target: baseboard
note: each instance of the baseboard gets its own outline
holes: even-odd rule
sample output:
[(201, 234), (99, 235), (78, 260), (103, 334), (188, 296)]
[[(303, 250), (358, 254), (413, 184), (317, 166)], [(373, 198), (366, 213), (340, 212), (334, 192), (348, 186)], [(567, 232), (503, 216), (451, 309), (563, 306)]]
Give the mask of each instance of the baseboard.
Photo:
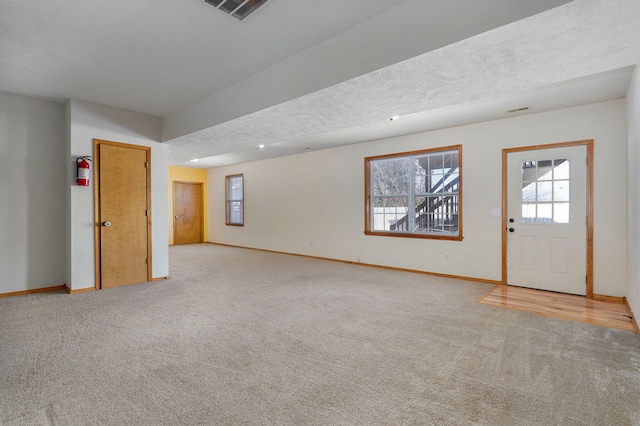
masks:
[(640, 327), (638, 324), (637, 316), (636, 315), (632, 310), (630, 306), (626, 297), (623, 297), (623, 300), (628, 310), (631, 314), (634, 317), (631, 320), (634, 326), (635, 331), (638, 338), (640, 341)]
[(164, 276), (162, 277), (158, 277), (154, 278), (153, 277), (151, 281), (153, 282), (166, 280), (170, 278), (169, 276)]
[(55, 291), (64, 290), (66, 287), (66, 285), (60, 285), (62, 286), (57, 286), (44, 288), (34, 289), (27, 290), (0, 294), (0, 298), (19, 296), (24, 295), (38, 293)]
[(611, 296), (598, 294), (594, 294), (592, 299), (607, 302), (621, 303), (624, 299), (624, 297)]
[(454, 275), (418, 270), (366, 263), (316, 256), (271, 250), (235, 245), (211, 242), (206, 243), (209, 244), (253, 250), (265, 252), (289, 255), (307, 258), (343, 263), (368, 267), (372, 267), (377, 268), (395, 271), (415, 273), (446, 278), (457, 279), (461, 280), (478, 282), (496, 285), (502, 284), (502, 281)]
[(94, 291), (96, 290), (95, 287), (86, 288), (73, 290), (74, 289), (70, 289), (65, 283), (64, 288), (68, 295), (69, 294), (76, 294), (86, 292)]

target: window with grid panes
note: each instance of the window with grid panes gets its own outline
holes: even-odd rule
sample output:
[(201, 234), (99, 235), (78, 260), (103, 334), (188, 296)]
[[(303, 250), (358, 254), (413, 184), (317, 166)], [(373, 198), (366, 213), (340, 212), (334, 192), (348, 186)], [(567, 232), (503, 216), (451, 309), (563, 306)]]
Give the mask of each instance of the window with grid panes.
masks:
[(461, 145), (456, 146), (365, 158), (365, 197), (366, 201), (365, 234), (376, 235), (449, 239), (462, 240), (461, 200)]
[(244, 226), (244, 200), (243, 179), (243, 175), (231, 175), (225, 177), (226, 183), (225, 199), (226, 205), (226, 225)]

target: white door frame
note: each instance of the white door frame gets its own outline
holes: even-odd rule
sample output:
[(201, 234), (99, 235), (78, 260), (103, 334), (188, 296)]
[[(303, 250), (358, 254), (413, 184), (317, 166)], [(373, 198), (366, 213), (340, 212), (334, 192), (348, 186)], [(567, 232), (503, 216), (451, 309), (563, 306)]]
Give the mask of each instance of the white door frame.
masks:
[(507, 231), (508, 227), (507, 218), (508, 214), (507, 209), (508, 194), (507, 187), (508, 179), (507, 162), (509, 153), (578, 146), (586, 145), (587, 153), (587, 233), (587, 248), (586, 253), (587, 257), (586, 286), (586, 297), (590, 299), (594, 298), (593, 287), (593, 215), (594, 167), (593, 163), (594, 151), (594, 140), (582, 140), (576, 141), (503, 149), (502, 152), (502, 255), (502, 276), (501, 285), (507, 285)]

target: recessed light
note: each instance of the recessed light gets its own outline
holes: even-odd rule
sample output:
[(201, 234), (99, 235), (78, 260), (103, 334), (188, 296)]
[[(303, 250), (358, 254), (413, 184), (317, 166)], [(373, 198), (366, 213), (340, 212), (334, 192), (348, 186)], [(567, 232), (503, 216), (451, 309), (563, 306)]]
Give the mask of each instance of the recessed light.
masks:
[(393, 116), (389, 118), (390, 121), (394, 121), (400, 118), (400, 117), (396, 115), (397, 116)]
[(259, 145), (257, 147), (258, 149), (262, 149), (266, 146), (263, 144)]
[(190, 162), (195, 163), (199, 161), (197, 158), (195, 159), (190, 160)]

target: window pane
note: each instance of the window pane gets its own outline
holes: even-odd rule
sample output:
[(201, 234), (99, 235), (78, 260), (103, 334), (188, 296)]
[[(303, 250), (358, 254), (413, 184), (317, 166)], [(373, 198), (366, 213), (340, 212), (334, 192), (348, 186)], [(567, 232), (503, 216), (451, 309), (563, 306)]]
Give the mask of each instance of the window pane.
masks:
[[(391, 198), (385, 197), (383, 198), (377, 198), (373, 200), (373, 210), (374, 220), (372, 224), (373, 230), (398, 230), (400, 229), (395, 229), (397, 226), (406, 227), (408, 207), (407, 209), (408, 201), (406, 198)], [(396, 226), (396, 225), (400, 220), (400, 224)]]
[(569, 203), (554, 203), (554, 223), (566, 224), (570, 223), (569, 211), (570, 211)]
[(395, 171), (394, 182), (395, 194), (409, 194), (410, 178), (410, 164), (411, 162), (409, 158), (402, 158), (395, 161)]
[(444, 192), (444, 189), (445, 175), (440, 174), (436, 174), (432, 176), (432, 193), (440, 193)]
[(536, 185), (533, 183), (528, 183), (525, 187), (523, 183), (522, 196), (522, 201), (525, 203), (535, 202), (537, 198), (536, 195)]
[(538, 203), (537, 206), (537, 223), (547, 223), (552, 222), (552, 213), (553, 203)]
[(457, 168), (458, 164), (458, 156), (457, 152), (452, 152), (443, 155), (444, 163), (443, 167), (445, 170), (452, 171)]
[(554, 172), (554, 179), (556, 180), (569, 179), (569, 159), (557, 159), (553, 161), (555, 165)]
[(431, 174), (443, 174), (443, 169), (442, 171), (443, 163), (443, 156), (440, 154), (436, 154), (429, 156), (429, 170)]
[(554, 181), (553, 186), (554, 184), (554, 196), (553, 198), (555, 202), (569, 201), (569, 181)]
[(552, 160), (543, 160), (537, 162), (537, 180), (552, 180), (552, 171), (553, 169), (552, 164), (553, 164)]
[(373, 195), (403, 195), (409, 193), (409, 179), (410, 161), (406, 158), (398, 158), (400, 159), (379, 160), (371, 163), (371, 179)]
[(523, 203), (522, 206), (522, 221), (526, 223), (536, 222), (536, 216), (537, 218), (536, 209), (536, 204), (534, 203)]
[(552, 195), (552, 182), (537, 182), (537, 201), (542, 202), (550, 202), (553, 200)]
[(386, 168), (387, 162), (383, 161), (376, 161), (370, 163), (371, 181), (371, 188), (372, 196), (380, 195), (384, 195), (388, 194), (389, 179), (388, 175), (384, 173)]
[(242, 178), (238, 176), (236, 177), (230, 177), (229, 179), (230, 189), (235, 190), (241, 190), (242, 188)]
[(428, 182), (427, 175), (428, 157), (420, 157), (414, 159), (415, 189), (414, 189), (416, 193), (424, 193), (428, 192), (427, 183)]
[(403, 213), (405, 215), (408, 211), (408, 199), (403, 197), (395, 197), (393, 198), (386, 198), (385, 197), (384, 202), (383, 206), (391, 208), (392, 207), (397, 209)]
[(443, 192), (452, 192), (456, 186), (456, 182), (458, 181), (458, 174), (456, 173), (447, 173), (444, 178), (444, 185)]

